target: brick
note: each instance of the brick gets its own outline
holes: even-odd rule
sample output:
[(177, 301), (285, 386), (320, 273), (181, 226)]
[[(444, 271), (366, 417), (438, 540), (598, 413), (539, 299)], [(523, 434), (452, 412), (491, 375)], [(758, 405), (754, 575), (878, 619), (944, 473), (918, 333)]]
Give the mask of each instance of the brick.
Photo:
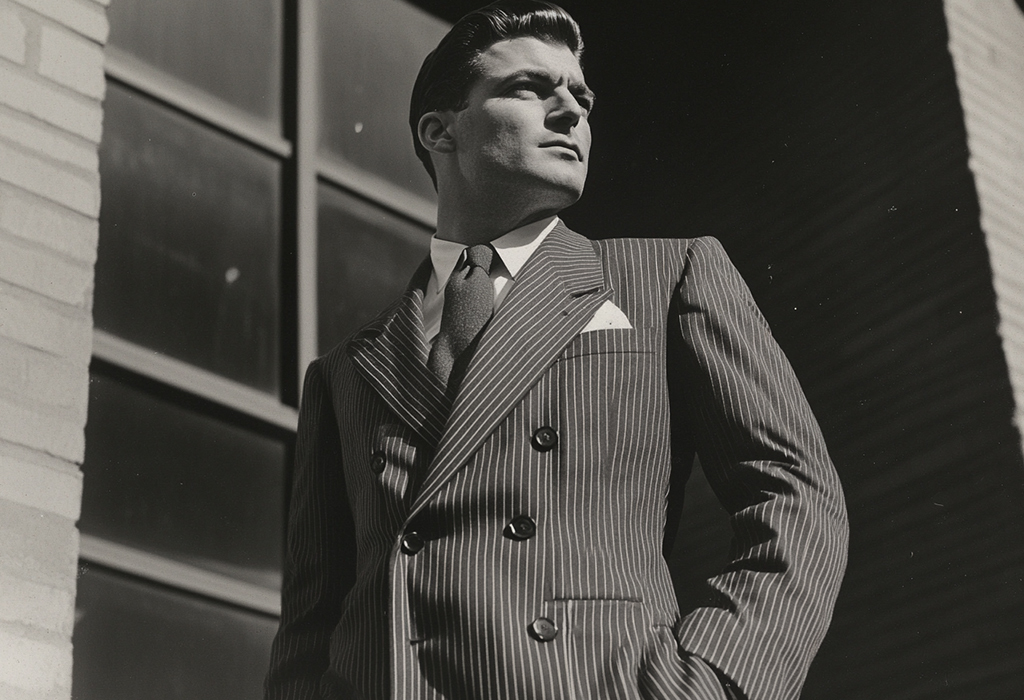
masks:
[(58, 644), (25, 638), (6, 630), (0, 629), (0, 680), (7, 684), (23, 690), (38, 692), (51, 692), (58, 689), (70, 688), (71, 682), (72, 653), (70, 644)]
[(41, 695), (38, 693), (15, 688), (3, 682), (3, 678), (0, 678), (0, 697), (4, 700), (67, 700), (68, 696), (62, 693)]
[(17, 13), (5, 8), (0, 8), (0, 57), (19, 64), (24, 64), (26, 55), (26, 38), (27, 30)]
[(40, 119), (98, 144), (102, 134), (102, 110), (98, 101), (78, 95), (65, 93), (64, 89), (45, 82), (40, 78), (20, 73), (0, 63), (0, 103)]
[(0, 189), (0, 229), (26, 240), (34, 242), (89, 264), (95, 264), (98, 242), (98, 223), (95, 219), (77, 214), (9, 188)]
[(80, 463), (84, 457), (84, 421), (73, 420), (59, 416), (45, 414), (0, 397), (0, 438), (22, 445), (42, 450), (55, 456)]
[(55, 408), (67, 418), (85, 420), (88, 402), (88, 371), (86, 367), (74, 364), (66, 360), (20, 344), (0, 339), (0, 357), (4, 358), (0, 366), (0, 395), (12, 400), (16, 400), (26, 408), (45, 410)]
[[(15, 0), (20, 4), (56, 21), (65, 26), (101, 44), (105, 44), (109, 34), (109, 26), (105, 11), (95, 3), (86, 1), (66, 0)], [(108, 0), (99, 4), (104, 5), (110, 4)]]
[(103, 70), (104, 57), (101, 47), (95, 43), (63, 30), (43, 25), (40, 34), (40, 55), (38, 69), (39, 73), (65, 86), (73, 89), (89, 97), (102, 99), (105, 89), (105, 82)]
[(76, 582), (79, 550), (79, 536), (74, 521), (11, 502), (4, 502), (0, 512), (0, 532), (5, 533), (0, 539), (0, 570), (8, 574), (49, 586), (73, 590)]
[(85, 177), (71, 173), (57, 165), (34, 156), (0, 142), (0, 179), (61, 204), (88, 216), (99, 217), (100, 194), (98, 177)]
[(73, 630), (74, 614), (74, 592), (26, 580), (0, 571), (0, 590), (4, 590), (4, 595), (0, 597), (0, 620), (58, 633), (69, 638)]
[(41, 299), (0, 287), (0, 335), (30, 346), (67, 359), (78, 365), (87, 365), (91, 353), (92, 331), (91, 319), (88, 313), (68, 308), (62, 314)]
[(0, 387), (16, 393), (26, 393), (28, 385), (28, 365), (29, 361), (27, 354), (34, 351), (32, 349), (12, 343), (5, 342), (0, 348), (0, 357), (3, 357), (3, 362), (0, 362)]
[(40, 352), (30, 352), (27, 370), (27, 380), (28, 394), (40, 405), (56, 407), (66, 410), (70, 418), (80, 418), (84, 424), (87, 414), (89, 387), (89, 374), (85, 367), (75, 365), (64, 359)]
[(56, 469), (16, 457), (8, 451), (0, 452), (0, 498), (15, 503), (64, 517), (73, 522), (79, 518), (82, 489), (82, 473), (76, 469)]
[(0, 108), (0, 139), (4, 139), (46, 156), (75, 166), (91, 173), (99, 172), (98, 150), (96, 144), (68, 135), (30, 117), (24, 117), (13, 111)]
[(44, 248), (32, 247), (12, 237), (0, 235), (0, 279), (59, 301), (85, 308), (89, 301), (93, 278), (92, 267), (64, 259)]

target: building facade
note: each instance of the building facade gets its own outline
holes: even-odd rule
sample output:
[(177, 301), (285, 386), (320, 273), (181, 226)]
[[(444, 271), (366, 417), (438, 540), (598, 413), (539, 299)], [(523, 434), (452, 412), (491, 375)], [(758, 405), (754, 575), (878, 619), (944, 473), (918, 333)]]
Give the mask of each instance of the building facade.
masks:
[[(179, 0), (0, 0), (0, 532), (0, 697), (16, 700), (257, 697), (276, 621), (289, 468), (303, 368), (398, 292), (425, 251), (434, 216), (432, 188), (410, 149), (406, 98), (421, 59), (446, 30), (446, 22), (402, 0)], [(775, 197), (758, 211), (706, 209), (739, 232), (766, 212), (772, 222), (761, 240), (721, 233), (808, 389), (847, 489), (854, 531), (850, 568), (833, 627), (809, 680), (805, 697), (958, 698), (980, 688), (991, 698), (1016, 698), (1024, 685), (1024, 592), (1021, 582), (1024, 463), (1020, 439), (1024, 378), (1024, 12), (1012, 0), (949, 1), (900, 7), (877, 1), (844, 12), (802, 8), (812, 38), (783, 52), (749, 56), (766, 97), (765, 116), (750, 121), (749, 142), (769, 144), (784, 126), (839, 170), (849, 175), (838, 198), (797, 170), (776, 172)], [(673, 561), (683, 598), (697, 590), (687, 575), (714, 566), (723, 534), (709, 494), (698, 481), (683, 539), (690, 546)], [(759, 146), (751, 145), (726, 168), (730, 181), (708, 179), (708, 197), (757, 189)], [(615, 220), (611, 196), (585, 200), (569, 224)], [(566, 3), (583, 24), (599, 67), (603, 21), (589, 33), (585, 8)], [(797, 111), (800, 100), (844, 107), (843, 118)], [(647, 162), (642, 167), (700, 188), (685, 170)], [(611, 116), (597, 136), (623, 144)], [(754, 30), (733, 40), (769, 46)]]

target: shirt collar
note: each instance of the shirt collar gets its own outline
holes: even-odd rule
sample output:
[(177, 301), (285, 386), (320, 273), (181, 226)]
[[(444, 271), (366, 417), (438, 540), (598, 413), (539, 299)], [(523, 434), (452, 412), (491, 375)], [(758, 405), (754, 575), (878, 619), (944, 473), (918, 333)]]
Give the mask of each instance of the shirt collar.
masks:
[[(530, 257), (559, 220), (557, 216), (551, 216), (515, 229), (490, 242), (513, 280)], [(435, 234), (431, 239), (430, 248), (430, 255), (437, 282), (437, 292), (443, 290), (463, 251), (467, 246), (463, 244), (442, 239)]]

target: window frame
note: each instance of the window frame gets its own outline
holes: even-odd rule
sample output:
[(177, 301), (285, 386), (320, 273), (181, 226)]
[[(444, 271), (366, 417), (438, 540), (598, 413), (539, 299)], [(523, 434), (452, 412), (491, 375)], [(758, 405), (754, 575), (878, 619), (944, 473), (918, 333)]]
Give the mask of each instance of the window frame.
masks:
[[(436, 227), (436, 209), (432, 202), (371, 174), (333, 160), (319, 151), (319, 16), (321, 0), (283, 0), (282, 121), (281, 134), (242, 111), (142, 63), (114, 45), (105, 47), (105, 79), (154, 98), (160, 105), (194, 120), (200, 126), (226, 134), (261, 152), (279, 159), (283, 168), (281, 226), (281, 390), (275, 396), (130, 342), (100, 329), (94, 329), (92, 356), (98, 360), (172, 390), (184, 391), (276, 431), (285, 431), (293, 442), (297, 427), (301, 385), (306, 366), (319, 355), (317, 254), (318, 240), (318, 190), (321, 184), (343, 190), (423, 227), (425, 237)], [(80, 559), (185, 592), (197, 594), (260, 614), (280, 615), (280, 590), (262, 587), (83, 533), (81, 539)], [(291, 475), (289, 459), (283, 477), (284, 517), (287, 521), (287, 499)]]

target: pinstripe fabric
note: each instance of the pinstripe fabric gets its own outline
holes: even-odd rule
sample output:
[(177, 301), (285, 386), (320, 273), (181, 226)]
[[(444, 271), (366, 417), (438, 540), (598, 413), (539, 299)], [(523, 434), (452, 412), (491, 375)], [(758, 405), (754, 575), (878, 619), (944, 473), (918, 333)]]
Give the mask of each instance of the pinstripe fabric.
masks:
[[(441, 698), (718, 699), (738, 690), (750, 700), (795, 698), (827, 626), (845, 564), (847, 528), (841, 488), (803, 394), (741, 279), (713, 239), (589, 241), (558, 225), (531, 258), (479, 343), (460, 392), (450, 405), (426, 366), (420, 309), (424, 276), (422, 267), (406, 295), (368, 327), (309, 367), (303, 400), (289, 532), (282, 619), (267, 685), (267, 698)], [(710, 582), (715, 596), (704, 606), (681, 618), (662, 550), (667, 514), (677, 515), (695, 449), (734, 526), (732, 562)], [(624, 311), (634, 328), (579, 332), (608, 298)], [(533, 518), (537, 534), (525, 540), (512, 536), (510, 521), (521, 514)], [(559, 628), (553, 640), (540, 642), (529, 626), (543, 616)], [(544, 452), (531, 436), (544, 425), (557, 431), (557, 445)], [(403, 553), (402, 536), (413, 531), (426, 543), (416, 553)]]

